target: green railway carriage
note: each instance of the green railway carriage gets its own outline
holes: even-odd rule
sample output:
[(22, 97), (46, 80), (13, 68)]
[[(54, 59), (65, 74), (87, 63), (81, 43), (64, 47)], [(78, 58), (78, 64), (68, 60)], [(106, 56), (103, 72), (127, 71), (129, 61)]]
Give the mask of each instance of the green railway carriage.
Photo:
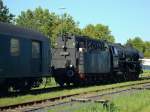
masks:
[(9, 89), (7, 88), (12, 87), (16, 89), (29, 89), (34, 86), (38, 86), (40, 84), (42, 77), (46, 77), (50, 76), (50, 71), (51, 55), (50, 43), (49, 39), (40, 33), (32, 30), (5, 23), (0, 23), (0, 87), (4, 89)]

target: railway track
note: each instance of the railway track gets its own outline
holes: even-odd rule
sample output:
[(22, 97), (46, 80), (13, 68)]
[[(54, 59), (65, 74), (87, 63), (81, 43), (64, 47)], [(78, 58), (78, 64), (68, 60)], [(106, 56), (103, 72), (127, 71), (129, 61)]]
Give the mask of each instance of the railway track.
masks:
[[(27, 91), (21, 92), (12, 92), (4, 93), (0, 93), (0, 98), (5, 98), (6, 96), (6, 98), (10, 97), (23, 96), (29, 94), (35, 95), (38, 94), (47, 93), (53, 91), (60, 91), (65, 89), (69, 89), (67, 90), (77, 88), (73, 86), (62, 88), (58, 86), (53, 86), (55, 87), (43, 88), (39, 89), (35, 89)], [(150, 76), (146, 77), (140, 77), (139, 80), (146, 80), (150, 79)], [(108, 83), (104, 84), (102, 85), (107, 85)], [(111, 84), (110, 82), (109, 84)], [(88, 85), (87, 87), (89, 87)]]
[[(150, 90), (150, 83), (144, 83), (146, 84), (141, 84), (135, 87), (131, 86), (129, 87), (131, 88), (121, 89), (122, 87), (120, 89), (118, 88), (113, 88), (112, 91), (103, 92), (99, 92), (99, 94), (89, 95), (91, 96), (86, 95), (82, 94), (84, 95), (77, 96), (72, 98), (71, 97), (69, 101), (59, 103), (52, 105), (47, 106), (46, 110), (55, 110), (55, 108), (57, 112), (72, 112), (72, 111), (74, 112), (74, 110), (78, 110), (79, 108), (83, 108), (83, 106), (87, 106), (88, 107), (87, 105), (91, 106), (89, 105), (92, 103), (100, 103), (102, 104), (104, 108), (108, 108), (108, 107), (111, 103), (111, 97), (118, 96), (122, 94), (130, 94), (128, 93), (132, 94), (138, 92), (142, 90)], [(33, 109), (25, 111), (26, 112), (45, 112), (45, 109), (41, 107), (42, 108)], [(58, 110), (58, 108), (63, 107), (62, 109), (66, 107), (66, 106), (71, 107), (66, 110)], [(109, 96), (109, 98), (104, 98), (107, 96)], [(120, 90), (115, 90), (115, 89), (119, 89)], [(79, 105), (75, 104), (78, 103)], [(110, 98), (110, 102), (109, 100)], [(138, 87), (139, 86), (141, 87)]]
[[(77, 93), (68, 95), (64, 95), (56, 97), (40, 100), (32, 101), (19, 104), (10, 105), (4, 106), (0, 106), (0, 111), (5, 111), (18, 110), (18, 109), (22, 111), (29, 111), (37, 109), (44, 108), (45, 106), (52, 107), (59, 105), (66, 104), (68, 104), (73, 101), (69, 100), (63, 101), (63, 100), (72, 98), (72, 97), (85, 95), (93, 93), (100, 92), (108, 91), (118, 89), (129, 88), (127, 89), (132, 88), (136, 88), (142, 85), (150, 85), (150, 81), (144, 82), (143, 83), (142, 81), (137, 83), (124, 85), (119, 86), (106, 88), (102, 89), (96, 90), (85, 92)], [(104, 95), (106, 94), (105, 92)], [(111, 94), (110, 92), (109, 94)], [(32, 106), (32, 110), (31, 108)]]

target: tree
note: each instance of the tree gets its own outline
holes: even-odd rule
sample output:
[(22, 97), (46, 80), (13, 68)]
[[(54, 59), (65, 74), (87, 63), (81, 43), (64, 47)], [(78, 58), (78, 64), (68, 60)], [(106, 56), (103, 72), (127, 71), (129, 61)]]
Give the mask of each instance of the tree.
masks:
[(67, 34), (65, 33), (75, 35), (81, 35), (81, 31), (79, 27), (78, 28), (78, 23), (73, 20), (73, 17), (65, 13), (65, 15), (64, 13), (61, 17), (60, 15), (58, 19), (58, 24), (53, 31), (54, 38), (55, 37), (58, 35), (62, 36), (60, 35), (62, 34)]
[(83, 30), (83, 35), (85, 35), (93, 38), (106, 40), (110, 42), (114, 42), (115, 40), (113, 36), (111, 34), (111, 30), (110, 32), (109, 27), (101, 24), (98, 24), (94, 25), (90, 24), (86, 26)]
[(145, 41), (145, 48), (144, 55), (145, 57), (149, 57), (150, 59), (150, 41)]
[(127, 40), (126, 44), (130, 44), (131, 45), (135, 48), (140, 51), (144, 54), (144, 57), (150, 57), (150, 42), (148, 41), (143, 41), (140, 37), (136, 37), (132, 39), (131, 38)]
[(0, 0), (0, 22), (4, 22), (11, 23), (13, 22), (14, 15), (10, 13), (8, 8), (6, 8), (8, 7), (4, 5), (2, 0)]
[(128, 39), (126, 44), (130, 44), (131, 45), (140, 51), (144, 53), (144, 44), (143, 40), (139, 37), (136, 37), (132, 39), (130, 37), (129, 41)]
[(50, 13), (49, 10), (45, 9), (45, 10), (40, 7), (37, 8), (33, 11), (29, 9), (27, 11), (23, 11), (22, 10), (21, 15), (18, 16), (16, 20), (16, 24), (20, 26), (26, 27), (32, 29), (42, 32), (44, 34), (49, 37), (52, 37), (52, 32), (54, 28), (57, 24), (58, 17), (56, 17), (58, 16), (54, 14), (56, 13)]
[(16, 24), (22, 26), (33, 29), (37, 30), (41, 32), (51, 39), (53, 46), (55, 40), (62, 31), (64, 32), (71, 33), (75, 34), (81, 31), (78, 29), (78, 25), (73, 19), (71, 16), (66, 14), (62, 15), (63, 17), (63, 21), (61, 17), (52, 12), (48, 12), (50, 11), (47, 9), (43, 9), (40, 7), (39, 7), (34, 10), (33, 11), (28, 9), (27, 11), (23, 11), (22, 10), (21, 15), (18, 16), (16, 20)]

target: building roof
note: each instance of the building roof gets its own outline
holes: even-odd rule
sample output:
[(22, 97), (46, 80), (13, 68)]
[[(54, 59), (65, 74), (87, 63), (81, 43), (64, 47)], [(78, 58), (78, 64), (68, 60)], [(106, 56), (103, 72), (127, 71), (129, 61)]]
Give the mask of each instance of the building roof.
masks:
[(44, 35), (39, 32), (29, 29), (14, 25), (8, 23), (4, 23), (0, 22), (0, 34), (9, 35), (20, 38), (29, 38), (30, 39), (44, 41), (48, 39), (44, 36)]

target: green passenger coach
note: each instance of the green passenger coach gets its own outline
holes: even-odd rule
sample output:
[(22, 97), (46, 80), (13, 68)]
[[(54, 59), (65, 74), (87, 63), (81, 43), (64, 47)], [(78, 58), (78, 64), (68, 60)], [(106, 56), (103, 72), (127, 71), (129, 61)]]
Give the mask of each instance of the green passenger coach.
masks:
[(42, 80), (42, 77), (46, 77), (50, 76), (50, 70), (51, 56), (50, 49), (51, 51), (50, 43), (49, 39), (40, 33), (29, 29), (24, 28), (9, 24), (5, 23), (0, 23), (0, 88), (5, 90), (11, 87), (12, 87), (16, 90), (24, 90), (29, 89), (34, 86), (39, 86)]

